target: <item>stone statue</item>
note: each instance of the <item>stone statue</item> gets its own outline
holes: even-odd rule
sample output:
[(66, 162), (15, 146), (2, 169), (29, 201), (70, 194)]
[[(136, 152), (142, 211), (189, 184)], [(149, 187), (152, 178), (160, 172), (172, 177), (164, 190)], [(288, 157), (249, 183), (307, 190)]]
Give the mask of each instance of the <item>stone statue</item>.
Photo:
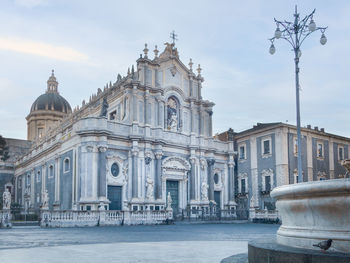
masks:
[(174, 98), (169, 98), (168, 102), (167, 111), (167, 124), (168, 130), (175, 131), (177, 131), (178, 122), (177, 109), (177, 103)]
[(175, 113), (172, 113), (169, 123), (169, 127), (171, 131), (177, 131), (177, 117)]
[(107, 100), (106, 96), (105, 98), (104, 96), (102, 104), (101, 109), (100, 117), (107, 117), (107, 110), (109, 106)]
[(11, 207), (11, 194), (8, 189), (9, 188), (6, 188), (3, 194), (3, 210), (9, 210)]
[(201, 186), (201, 196), (202, 200), (208, 200), (208, 188), (209, 188), (207, 183), (203, 182)]
[(48, 209), (49, 207), (49, 199), (48, 190), (45, 190), (42, 194), (42, 209)]
[(146, 197), (148, 200), (152, 200), (153, 198), (154, 187), (154, 183), (150, 176), (148, 175), (146, 179)]
[(172, 206), (171, 208), (172, 204), (172, 198), (170, 192), (168, 192), (167, 199), (167, 210), (172, 210)]

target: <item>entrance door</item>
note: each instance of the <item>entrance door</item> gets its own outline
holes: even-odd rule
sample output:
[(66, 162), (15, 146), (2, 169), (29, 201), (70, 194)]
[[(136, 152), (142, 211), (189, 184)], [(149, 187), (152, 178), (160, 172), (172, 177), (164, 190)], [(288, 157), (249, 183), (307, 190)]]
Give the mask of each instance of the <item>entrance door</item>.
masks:
[(109, 210), (121, 210), (122, 204), (122, 187), (120, 186), (108, 186), (108, 198), (110, 202), (109, 206)]
[(173, 214), (175, 215), (179, 213), (179, 182), (177, 181), (166, 180), (166, 194), (167, 196), (169, 191), (172, 199), (172, 204)]

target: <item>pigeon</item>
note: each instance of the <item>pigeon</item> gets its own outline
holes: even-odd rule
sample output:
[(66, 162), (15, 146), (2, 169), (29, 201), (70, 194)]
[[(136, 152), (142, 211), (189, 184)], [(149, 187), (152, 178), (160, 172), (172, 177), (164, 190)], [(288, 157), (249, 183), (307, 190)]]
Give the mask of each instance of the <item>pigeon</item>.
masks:
[(332, 239), (327, 239), (329, 240), (319, 242), (318, 244), (313, 244), (313, 246), (318, 247), (324, 252), (330, 248), (332, 243)]

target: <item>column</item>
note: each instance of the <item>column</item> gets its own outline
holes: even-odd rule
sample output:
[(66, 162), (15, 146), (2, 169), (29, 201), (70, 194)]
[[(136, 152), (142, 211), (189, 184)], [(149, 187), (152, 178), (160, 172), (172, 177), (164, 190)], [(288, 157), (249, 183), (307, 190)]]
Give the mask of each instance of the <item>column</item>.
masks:
[(214, 179), (212, 174), (214, 163), (215, 165), (215, 160), (213, 159), (209, 159), (207, 160), (208, 166), (208, 177), (209, 189), (209, 193), (208, 198), (209, 196), (209, 201), (213, 201), (214, 199)]
[(200, 105), (199, 109), (199, 113), (198, 111), (199, 117), (199, 122), (198, 124), (199, 128), (198, 126), (199, 131), (199, 135), (203, 135), (203, 132), (202, 125), (203, 127), (202, 122), (203, 124), (202, 115), (202, 108)]
[(234, 161), (230, 161), (228, 164), (228, 201), (234, 201), (234, 183)]
[(195, 114), (194, 103), (195, 102), (191, 101), (191, 133), (194, 133), (195, 131)]
[(60, 204), (60, 157), (56, 156), (55, 163), (55, 197), (54, 206), (56, 206), (56, 209), (59, 208)]
[[(309, 182), (313, 181), (313, 161), (312, 144), (312, 137), (308, 132), (307, 137), (307, 162), (308, 176), (308, 180)], [(292, 171), (291, 171), (292, 173), (294, 172)]]
[(213, 111), (211, 110), (208, 111), (209, 117), (209, 132), (208, 130), (209, 137), (212, 137), (212, 117)]
[(162, 157), (162, 152), (159, 151), (155, 153), (156, 160), (155, 165), (155, 199), (161, 199), (162, 197), (162, 183), (161, 179)]
[[(329, 143), (329, 152), (328, 150), (329, 156), (329, 179), (334, 179), (335, 174), (334, 173), (334, 143), (332, 138), (330, 138)], [(337, 151), (336, 153), (338, 154)], [(344, 156), (344, 153), (343, 154)]]
[(137, 115), (138, 117), (137, 102), (137, 95), (136, 97), (137, 91), (137, 86), (135, 85), (133, 86), (132, 95), (132, 103), (133, 115), (132, 113), (133, 118), (133, 122), (137, 122), (138, 118)]
[(144, 113), (145, 125), (150, 124), (150, 111), (149, 113), (150, 109), (148, 108), (149, 98), (149, 90), (147, 90), (145, 91), (144, 102)]
[(101, 199), (105, 200), (107, 198), (106, 191), (106, 155), (107, 147), (103, 146), (99, 146), (101, 147), (98, 147), (98, 189), (98, 195), (99, 199)]
[[(252, 198), (254, 202), (254, 207), (259, 207), (260, 199), (260, 195), (258, 189), (258, 173), (257, 150), (257, 146), (256, 137), (252, 137), (251, 139), (250, 137), (251, 157), (250, 155), (251, 161), (251, 194), (249, 190), (249, 198)], [(248, 184), (248, 189), (249, 189), (249, 185)]]
[(137, 148), (133, 148), (132, 151), (132, 198), (137, 198), (138, 196), (138, 154), (139, 152)]
[(195, 168), (196, 163), (196, 159), (193, 155), (193, 157), (190, 157), (191, 168), (190, 179), (190, 200), (195, 200), (195, 179), (196, 175), (195, 173), (196, 169)]

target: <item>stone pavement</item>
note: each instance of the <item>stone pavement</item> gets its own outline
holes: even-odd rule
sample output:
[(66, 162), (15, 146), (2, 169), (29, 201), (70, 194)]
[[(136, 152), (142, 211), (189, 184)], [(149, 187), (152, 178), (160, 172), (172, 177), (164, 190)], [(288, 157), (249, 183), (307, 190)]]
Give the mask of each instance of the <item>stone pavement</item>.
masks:
[(279, 225), (249, 224), (177, 224), (175, 225), (144, 226), (103, 227), (87, 228), (44, 229), (32, 227), (21, 227), (10, 229), (0, 229), (0, 262), (81, 262), (204, 262), (218, 262), (232, 255), (247, 252), (247, 242), (252, 239), (259, 238), (269, 238), (274, 237)]

